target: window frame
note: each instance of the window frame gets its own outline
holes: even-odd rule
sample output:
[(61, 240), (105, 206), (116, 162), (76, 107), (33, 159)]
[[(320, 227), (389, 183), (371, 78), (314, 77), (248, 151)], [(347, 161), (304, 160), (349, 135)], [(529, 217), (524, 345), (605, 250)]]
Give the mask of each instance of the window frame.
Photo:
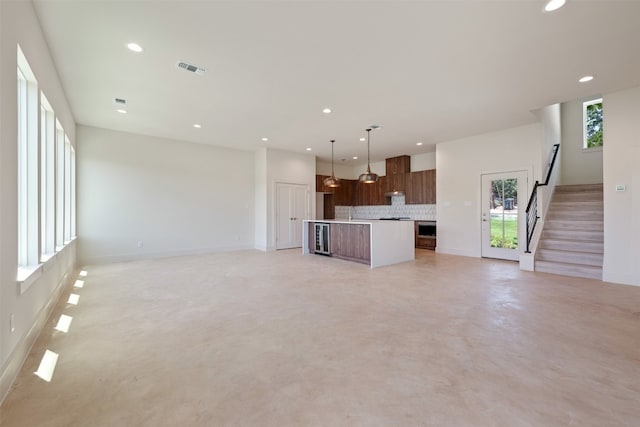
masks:
[(40, 145), (40, 171), (41, 177), (40, 181), (41, 185), (40, 192), (40, 244), (41, 248), (40, 255), (40, 261), (44, 262), (51, 258), (55, 253), (55, 230), (56, 226), (55, 217), (55, 189), (56, 168), (55, 155), (56, 129), (55, 114), (44, 93), (41, 93)]
[[(603, 116), (604, 114), (604, 110), (603, 97), (591, 99), (583, 102), (583, 113), (582, 117), (583, 133), (583, 139), (582, 150), (602, 150), (604, 143), (604, 138), (601, 146), (588, 147), (587, 122), (587, 110), (589, 106), (599, 104), (603, 104)], [(601, 125), (602, 129), (604, 120), (603, 118)]]
[(40, 265), (39, 204), (39, 190), (39, 116), (40, 108), (38, 84), (30, 66), (18, 44), (17, 49), (17, 117), (18, 130), (17, 134), (18, 196), (18, 237), (17, 258), (18, 277), (28, 274)]
[(55, 152), (56, 162), (56, 171), (55, 186), (56, 190), (55, 195), (55, 221), (56, 225), (55, 238), (55, 252), (60, 251), (64, 246), (64, 210), (65, 202), (64, 198), (65, 192), (64, 176), (65, 166), (65, 157), (64, 153), (65, 149), (65, 142), (66, 134), (60, 122), (56, 118), (56, 148)]

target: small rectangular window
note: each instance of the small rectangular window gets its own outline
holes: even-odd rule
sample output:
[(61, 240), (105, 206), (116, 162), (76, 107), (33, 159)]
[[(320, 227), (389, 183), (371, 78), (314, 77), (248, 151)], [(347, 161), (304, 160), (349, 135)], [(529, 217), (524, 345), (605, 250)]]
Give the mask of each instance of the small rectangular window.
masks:
[(583, 103), (583, 133), (584, 137), (583, 148), (588, 149), (588, 148), (603, 147), (603, 105), (602, 98), (591, 100)]

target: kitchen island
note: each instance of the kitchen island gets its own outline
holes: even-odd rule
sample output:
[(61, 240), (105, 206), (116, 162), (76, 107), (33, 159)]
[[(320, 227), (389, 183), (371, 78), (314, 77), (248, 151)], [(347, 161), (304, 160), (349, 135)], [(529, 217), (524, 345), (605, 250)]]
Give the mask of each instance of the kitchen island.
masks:
[(349, 219), (339, 220), (304, 220), (303, 225), (303, 254), (311, 254), (315, 252), (316, 242), (315, 223), (329, 224), (328, 256), (366, 264), (373, 268), (409, 261), (415, 259), (415, 244), (414, 221), (409, 221)]

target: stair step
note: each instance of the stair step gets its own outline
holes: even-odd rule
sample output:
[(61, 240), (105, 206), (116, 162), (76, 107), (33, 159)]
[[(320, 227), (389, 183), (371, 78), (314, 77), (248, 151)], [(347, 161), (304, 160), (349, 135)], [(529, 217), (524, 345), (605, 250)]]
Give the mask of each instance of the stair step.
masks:
[(543, 272), (575, 277), (589, 278), (594, 279), (602, 280), (602, 268), (593, 266), (579, 265), (569, 263), (565, 263), (546, 261), (536, 261), (534, 269), (537, 272)]
[(547, 218), (544, 223), (544, 230), (582, 230), (599, 231), (603, 232), (604, 228), (604, 220), (583, 220), (577, 221), (573, 219), (568, 220), (552, 219)]
[(587, 202), (603, 204), (603, 194), (591, 194), (569, 193), (563, 194), (553, 194), (553, 203), (583, 203)]
[(591, 210), (603, 210), (604, 206), (603, 200), (602, 199), (598, 200), (586, 200), (559, 201), (553, 200), (549, 206), (549, 210), (551, 211), (559, 209), (565, 210), (566, 209)]
[(588, 211), (572, 210), (554, 211), (550, 210), (547, 214), (547, 219), (574, 220), (594, 220), (599, 221), (604, 220), (603, 210), (597, 211)]
[(542, 233), (542, 239), (556, 239), (580, 241), (590, 241), (603, 242), (604, 236), (604, 232), (600, 231), (588, 229), (576, 230), (578, 229), (552, 229), (545, 227)]
[(538, 249), (535, 255), (536, 261), (545, 261), (565, 263), (594, 266), (602, 268), (603, 263), (603, 253), (593, 253), (555, 250), (549, 249)]
[(556, 193), (561, 192), (579, 192), (598, 191), (603, 192), (603, 184), (578, 184), (576, 185), (557, 185), (554, 190)]
[(604, 253), (604, 242), (586, 241), (579, 241), (559, 239), (541, 239), (538, 247), (541, 249), (549, 249), (579, 252), (600, 253)]

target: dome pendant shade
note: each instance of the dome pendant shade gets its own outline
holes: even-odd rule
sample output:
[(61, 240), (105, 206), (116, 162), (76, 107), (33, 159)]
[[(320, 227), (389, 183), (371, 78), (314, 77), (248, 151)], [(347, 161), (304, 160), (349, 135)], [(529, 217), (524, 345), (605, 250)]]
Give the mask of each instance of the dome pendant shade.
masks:
[(370, 134), (371, 128), (366, 129), (367, 133), (367, 151), (368, 149), (367, 158), (367, 171), (359, 176), (359, 182), (368, 184), (370, 183), (374, 183), (378, 181), (378, 175), (371, 172), (370, 167), (370, 148), (369, 144)]
[(340, 187), (341, 183), (340, 179), (335, 177), (334, 170), (334, 160), (333, 145), (335, 141), (336, 140), (331, 140), (332, 148), (332, 171), (331, 176), (324, 179), (323, 183), (325, 187), (334, 188)]
[(333, 176), (328, 177), (324, 179), (323, 183), (325, 187), (335, 188), (340, 187), (341, 183), (341, 180), (332, 175)]

